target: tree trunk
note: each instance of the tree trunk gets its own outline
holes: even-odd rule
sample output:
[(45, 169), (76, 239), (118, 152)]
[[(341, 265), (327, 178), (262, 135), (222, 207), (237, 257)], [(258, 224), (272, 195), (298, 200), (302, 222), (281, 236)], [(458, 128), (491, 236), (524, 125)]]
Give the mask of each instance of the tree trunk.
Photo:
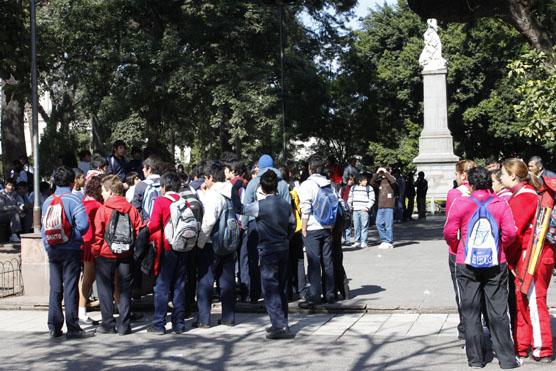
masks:
[(6, 176), (11, 169), (13, 160), (18, 160), (21, 156), (26, 156), (26, 151), (24, 129), (24, 109), (25, 105), (22, 99), (14, 97), (14, 95), (6, 93), (3, 97), (2, 107), (1, 130), (1, 141), (3, 169)]
[(548, 52), (552, 51), (553, 41), (551, 39), (550, 34), (539, 22), (535, 14), (534, 1), (523, 1), (515, 0), (510, 2), (510, 16), (506, 21), (514, 26), (521, 34), (527, 38), (530, 43), (534, 48)]

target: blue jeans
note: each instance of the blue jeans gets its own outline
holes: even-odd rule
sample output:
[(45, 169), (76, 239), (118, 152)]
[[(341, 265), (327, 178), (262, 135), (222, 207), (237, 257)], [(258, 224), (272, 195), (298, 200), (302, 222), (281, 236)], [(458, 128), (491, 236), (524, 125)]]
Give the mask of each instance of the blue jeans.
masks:
[(81, 270), (80, 262), (81, 254), (81, 250), (70, 250), (56, 249), (56, 247), (50, 247), (48, 252), (50, 279), (50, 289), (48, 315), (48, 326), (50, 331), (61, 331), (64, 321), (64, 316), (62, 310), (62, 298), (64, 299), (65, 307), (65, 318), (68, 333), (75, 333), (81, 331), (78, 320), (78, 283)]
[(287, 267), (288, 263), (288, 250), (279, 250), (271, 253), (261, 254), (260, 261), (262, 288), (266, 310), (269, 315), (271, 323), (274, 328), (286, 328), (288, 325), (288, 303), (286, 297)]
[[(324, 283), (325, 299), (332, 302), (335, 298), (334, 289), (334, 274), (332, 258), (332, 235), (330, 229), (322, 229), (320, 230), (309, 230), (304, 240), (308, 262), (308, 279), (310, 285), (307, 294), (307, 300), (314, 304), (320, 304), (322, 289)], [(321, 263), (324, 270), (324, 281), (321, 275)]]
[(393, 208), (379, 208), (377, 212), (376, 222), (376, 226), (379, 234), (380, 239), (382, 242), (391, 243), (393, 242)]
[(184, 317), (185, 313), (185, 288), (186, 262), (186, 252), (167, 251), (162, 251), (160, 261), (160, 270), (154, 289), (154, 307), (153, 328), (162, 329), (166, 326), (166, 317), (168, 308), (169, 294), (172, 287), (173, 289), (173, 299), (172, 297), (173, 308), (171, 320), (172, 322), (172, 329), (175, 331), (184, 331), (185, 327)]
[(369, 217), (369, 213), (364, 211), (353, 211), (353, 218), (355, 233), (355, 243), (367, 244), (368, 235)]
[(222, 308), (222, 321), (231, 322), (235, 322), (235, 284), (234, 280), (235, 260), (235, 253), (229, 254), (225, 256), (219, 256), (214, 253), (212, 244), (207, 244), (201, 249), (199, 249), (197, 257), (198, 276), (197, 295), (198, 319), (199, 324), (210, 325), (210, 314), (214, 281), (218, 280), (220, 291), (220, 296)]

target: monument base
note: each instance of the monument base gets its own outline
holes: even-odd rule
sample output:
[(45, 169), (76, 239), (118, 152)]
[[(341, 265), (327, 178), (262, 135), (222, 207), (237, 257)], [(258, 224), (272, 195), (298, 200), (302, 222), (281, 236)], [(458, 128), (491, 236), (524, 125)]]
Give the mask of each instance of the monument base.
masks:
[(444, 207), (438, 204), (446, 200), (446, 196), (449, 190), (453, 188), (453, 182), (455, 178), (455, 166), (458, 158), (454, 156), (455, 159), (444, 162), (420, 162), (418, 156), (414, 161), (417, 168), (417, 172), (422, 171), (425, 173), (425, 178), (428, 182), (428, 187), (427, 198), (428, 208), (432, 214), (443, 211)]
[(24, 296), (48, 297), (49, 293), (49, 267), (48, 256), (45, 250), (39, 233), (31, 233), (21, 235), (21, 266), (24, 288)]

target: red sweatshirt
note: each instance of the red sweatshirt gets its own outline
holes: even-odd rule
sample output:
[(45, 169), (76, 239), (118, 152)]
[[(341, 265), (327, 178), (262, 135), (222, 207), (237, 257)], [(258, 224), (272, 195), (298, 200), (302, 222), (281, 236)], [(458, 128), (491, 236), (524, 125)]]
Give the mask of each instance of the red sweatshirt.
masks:
[(91, 197), (86, 196), (83, 200), (83, 204), (85, 208), (87, 214), (89, 218), (89, 227), (86, 233), (82, 237), (85, 245), (89, 245), (93, 243), (94, 239), (94, 222), (96, 214), (98, 210), (103, 204)]
[[(169, 251), (171, 247), (164, 237), (164, 228), (170, 218), (170, 206), (173, 202), (165, 196), (159, 196), (154, 201), (150, 219), (148, 225), (149, 232), (151, 236), (157, 236), (157, 238), (151, 238), (155, 243), (158, 251), (163, 244), (165, 251)], [(180, 196), (176, 193), (170, 192), (165, 194), (177, 201)]]
[(106, 228), (109, 223), (113, 211), (117, 210), (122, 213), (129, 214), (132, 226), (134, 227), (136, 235), (137, 236), (142, 224), (141, 218), (137, 210), (122, 196), (113, 196), (106, 201), (97, 211), (94, 221), (94, 240), (92, 246), (92, 252), (95, 257), (102, 257), (111, 259), (115, 259), (129, 257), (132, 255), (132, 251), (130, 251), (117, 255), (113, 253), (104, 238)]
[[(515, 268), (521, 256), (523, 251), (526, 251), (533, 229), (533, 225), (539, 198), (533, 187), (527, 184), (521, 183), (511, 189), (513, 195), (508, 202), (512, 211), (517, 229), (517, 238), (508, 251), (507, 256), (508, 262), (511, 268)], [(536, 193), (531, 193), (532, 190)]]

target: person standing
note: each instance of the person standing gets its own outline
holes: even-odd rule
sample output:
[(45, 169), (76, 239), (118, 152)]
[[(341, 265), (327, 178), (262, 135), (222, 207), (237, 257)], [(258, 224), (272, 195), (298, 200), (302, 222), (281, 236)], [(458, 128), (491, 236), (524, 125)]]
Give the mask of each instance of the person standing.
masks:
[[(319, 157), (315, 156), (309, 162), (309, 177), (300, 186), (298, 190), (302, 217), (302, 231), (308, 262), (308, 274), (309, 286), (306, 301), (300, 303), (299, 308), (310, 309), (321, 303), (321, 297), (324, 283), (325, 299), (327, 303), (335, 303), (334, 273), (332, 257), (332, 229), (336, 220), (326, 221), (320, 219), (318, 214), (327, 215), (329, 210), (319, 210), (320, 203), (316, 202), (319, 197), (335, 193), (329, 181), (323, 174), (325, 170), (323, 162)], [(324, 278), (321, 277), (321, 263), (324, 269)]]
[[(530, 290), (526, 295), (521, 292), (519, 278), (515, 277), (515, 287), (517, 310), (516, 322), (514, 327), (515, 333), (516, 350), (520, 358), (525, 358), (529, 356), (529, 349), (533, 359), (538, 362), (551, 363), (553, 354), (553, 344), (551, 320), (547, 304), (547, 293), (554, 269), (554, 261), (555, 257), (554, 248), (546, 243), (539, 258), (538, 267), (534, 275)], [(522, 272), (527, 269), (527, 262), (524, 258), (529, 248), (530, 239), (533, 238), (533, 229), (539, 197), (529, 176), (527, 166), (522, 160), (513, 158), (504, 161), (502, 168), (501, 183), (512, 191), (513, 195), (509, 201), (517, 229), (517, 239), (508, 256), (510, 267), (513, 271)]]
[[(142, 223), (139, 213), (124, 197), (124, 188), (123, 184), (116, 175), (110, 175), (102, 178), (101, 184), (104, 203), (97, 211), (94, 222), (94, 240), (91, 249), (96, 262), (96, 276), (102, 319), (101, 325), (97, 328), (97, 332), (109, 334), (116, 332), (120, 335), (126, 335), (131, 333), (131, 295), (132, 273), (133, 245)], [(113, 317), (114, 306), (113, 299), (114, 293), (115, 275), (118, 275), (119, 293), (118, 310), (119, 314), (117, 321)]]
[(89, 228), (88, 216), (81, 200), (71, 193), (75, 176), (72, 169), (62, 165), (54, 170), (53, 178), (56, 189), (55, 193), (47, 198), (42, 207), (43, 218), (41, 231), (42, 241), (47, 252), (49, 263), (50, 286), (48, 316), (48, 325), (51, 339), (63, 336), (62, 328), (64, 321), (64, 316), (62, 312), (62, 299), (64, 300), (65, 312), (65, 320), (67, 328), (66, 338), (81, 338), (93, 336), (95, 333), (88, 333), (80, 328), (78, 313), (78, 283), (81, 270), (81, 246), (84, 242), (82, 237)]
[(351, 176), (355, 178), (359, 174), (359, 170), (356, 166), (357, 162), (357, 158), (350, 158), (349, 162), (348, 160), (348, 165), (344, 168), (343, 177), (343, 183), (347, 185), (348, 178)]
[(537, 156), (534, 156), (529, 159), (528, 166), (529, 172), (535, 177), (539, 184), (543, 184), (543, 180), (542, 177), (556, 177), (556, 173), (550, 170), (544, 168), (544, 165), (541, 157)]
[(426, 197), (428, 189), (428, 182), (425, 178), (425, 175), (423, 171), (419, 171), (417, 179), (415, 183), (416, 191), (417, 202), (418, 216), (419, 219), (426, 219)]
[(122, 183), (125, 183), (126, 174), (127, 170), (127, 163), (125, 158), (126, 152), (126, 146), (124, 141), (120, 140), (116, 140), (113, 145), (112, 151), (112, 155), (107, 158), (108, 167), (107, 174), (114, 174), (119, 178)]
[(357, 176), (358, 184), (351, 187), (349, 194), (348, 203), (349, 207), (353, 212), (353, 221), (355, 232), (355, 240), (353, 246), (358, 246), (362, 248), (367, 247), (367, 242), (369, 223), (369, 213), (375, 202), (375, 197), (374, 190), (368, 184), (368, 178), (361, 174)]
[(260, 259), (262, 290), (266, 309), (272, 325), (267, 329), (267, 339), (287, 339), (295, 337), (289, 332), (288, 319), (288, 305), (286, 293), (289, 241), (293, 234), (296, 224), (291, 205), (277, 194), (278, 176), (272, 171), (267, 171), (261, 176), (260, 183), (262, 191), (265, 195), (264, 199), (245, 205), (241, 204), (239, 193), (243, 183), (239, 180), (235, 182), (232, 192), (232, 203), (237, 214), (249, 215), (255, 218), (258, 230), (258, 246)]
[(18, 196), (16, 190), (16, 182), (14, 178), (8, 178), (5, 182), (4, 189), (0, 193), (0, 211), (3, 219), (9, 222), (10, 232), (9, 242), (20, 242), (19, 234), (22, 232), (22, 217), (24, 209), (24, 204), (18, 201)]
[[(489, 172), (484, 168), (469, 169), (468, 176), (471, 193), (470, 197), (459, 197), (453, 203), (444, 228), (444, 237), (449, 246), (456, 251), (456, 259), (457, 269), (456, 274), (458, 290), (461, 294), (461, 306), (465, 327), (465, 346), (469, 366), (473, 368), (483, 368), (489, 360), (485, 351), (485, 340), (481, 318), (483, 299), (486, 307), (493, 347), (501, 368), (506, 369), (519, 367), (520, 363), (515, 356), (508, 315), (508, 272), (505, 252), (516, 238), (516, 230), (511, 211), (508, 204), (494, 195), (491, 189), (492, 185)], [(478, 259), (473, 253), (477, 251), (484, 251), (488, 248), (491, 255), (489, 259)]]
[(380, 167), (371, 179), (371, 185), (378, 190), (378, 207), (376, 219), (376, 226), (380, 237), (381, 243), (378, 248), (381, 249), (388, 249), (393, 248), (393, 215), (395, 204), (395, 196), (397, 184), (395, 179), (386, 168)]
[[(406, 177), (406, 185), (404, 205), (406, 205), (404, 212), (404, 221), (411, 221), (414, 209), (414, 205), (416, 193), (414, 181), (414, 174), (410, 172)], [(426, 191), (425, 196), (426, 198)], [(423, 175), (424, 178), (424, 172)]]

